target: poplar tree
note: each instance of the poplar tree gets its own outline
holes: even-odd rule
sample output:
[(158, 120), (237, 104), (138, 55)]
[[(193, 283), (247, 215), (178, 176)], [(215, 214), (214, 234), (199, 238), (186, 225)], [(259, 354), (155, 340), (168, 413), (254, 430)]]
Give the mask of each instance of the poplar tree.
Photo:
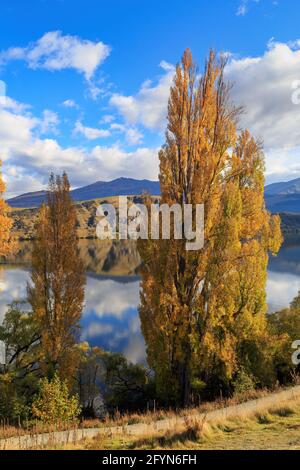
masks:
[(205, 243), (203, 249), (196, 251), (186, 251), (185, 240), (163, 240), (139, 241), (138, 245), (143, 262), (140, 314), (142, 329), (145, 338), (149, 365), (153, 368), (159, 393), (164, 400), (184, 406), (189, 404), (193, 395), (199, 395), (205, 387), (216, 395), (224, 385), (228, 387), (238, 369), (244, 364), (251, 370), (256, 356), (258, 344), (265, 339), (267, 310), (265, 289), (267, 264), (269, 251), (276, 253), (281, 245), (280, 219), (267, 213), (264, 201), (264, 158), (261, 143), (255, 140), (248, 131), (238, 131), (238, 119), (241, 109), (234, 106), (230, 99), (230, 85), (224, 81), (225, 59), (211, 51), (200, 79), (190, 51), (186, 50), (176, 72), (170, 92), (166, 141), (159, 154), (160, 167), (161, 203), (174, 204), (204, 204), (205, 216)]
[[(0, 256), (5, 256), (11, 253), (14, 247), (13, 241), (11, 237), (11, 230), (13, 223), (12, 219), (9, 216), (9, 206), (5, 201), (3, 197), (6, 189), (6, 186), (3, 180), (1, 172), (0, 173)], [(1, 160), (0, 162), (0, 168), (1, 166)]]
[(42, 365), (50, 379), (57, 372), (61, 378), (70, 380), (76, 368), (76, 344), (78, 337), (84, 298), (85, 277), (83, 264), (78, 255), (78, 244), (76, 234), (76, 211), (69, 193), (70, 187), (67, 174), (61, 176), (50, 175), (46, 204), (41, 205), (36, 230), (36, 237), (33, 248), (31, 281), (28, 285), (28, 299), (41, 332)]

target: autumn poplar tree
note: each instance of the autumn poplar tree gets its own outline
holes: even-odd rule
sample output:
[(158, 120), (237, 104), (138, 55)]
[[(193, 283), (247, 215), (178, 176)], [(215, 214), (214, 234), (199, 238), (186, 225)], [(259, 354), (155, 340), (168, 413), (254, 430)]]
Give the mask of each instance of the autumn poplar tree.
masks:
[[(6, 187), (0, 172), (0, 256), (5, 256), (12, 252), (14, 245), (11, 236), (11, 230), (13, 222), (9, 215), (9, 206), (5, 201), (3, 197), (4, 193), (5, 193)], [(0, 166), (1, 168), (1, 161)]]
[(138, 245), (143, 262), (140, 314), (142, 329), (146, 342), (148, 360), (155, 373), (158, 390), (164, 400), (184, 406), (205, 389), (217, 395), (223, 387), (229, 387), (234, 375), (243, 365), (252, 371), (257, 355), (251, 354), (265, 338), (266, 308), (265, 282), (269, 250), (276, 253), (281, 243), (280, 220), (267, 212), (264, 201), (264, 160), (261, 143), (255, 140), (248, 131), (238, 131), (239, 109), (230, 102), (230, 86), (224, 80), (225, 59), (210, 53), (203, 73), (200, 78), (192, 58), (191, 51), (187, 50), (177, 68), (170, 92), (166, 141), (159, 154), (160, 167), (161, 203), (174, 204), (204, 204), (205, 216), (205, 243), (202, 250), (186, 251), (185, 240), (162, 240), (140, 241)]
[(46, 204), (41, 205), (36, 230), (36, 238), (33, 244), (31, 281), (28, 285), (28, 298), (41, 331), (42, 366), (45, 370), (45, 374), (50, 378), (57, 372), (63, 380), (71, 378), (76, 366), (76, 350), (75, 345), (78, 338), (80, 317), (82, 313), (84, 298), (85, 277), (83, 264), (78, 255), (78, 244), (76, 234), (76, 211), (69, 192), (70, 187), (67, 175), (50, 177)]

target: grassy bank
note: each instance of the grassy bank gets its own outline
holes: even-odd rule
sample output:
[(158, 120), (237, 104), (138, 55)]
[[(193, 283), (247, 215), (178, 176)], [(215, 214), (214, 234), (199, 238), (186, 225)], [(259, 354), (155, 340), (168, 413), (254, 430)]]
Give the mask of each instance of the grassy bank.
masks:
[(201, 419), (187, 417), (184, 425), (180, 425), (171, 430), (164, 433), (155, 432), (136, 438), (123, 436), (111, 438), (100, 435), (92, 439), (84, 440), (80, 443), (75, 445), (70, 444), (59, 448), (66, 449), (98, 450), (103, 449), (123, 449), (132, 450), (151, 449), (224, 450), (263, 449), (267, 450), (276, 449), (300, 449), (300, 398), (291, 401), (285, 402), (250, 415), (249, 416), (241, 414), (226, 420), (218, 420), (214, 422), (206, 422), (205, 417)]
[[(5, 434), (6, 440), (0, 440), (1, 448), (6, 449), (34, 448), (39, 449), (88, 449), (92, 450), (119, 449), (251, 449), (300, 449), (300, 386), (284, 390), (280, 389), (272, 393), (261, 392), (261, 395), (247, 395), (237, 397), (229, 401), (204, 404), (200, 407), (178, 411), (158, 411), (151, 413), (117, 416), (113, 419), (108, 419), (104, 421), (86, 421), (75, 427), (73, 422), (69, 430), (63, 426), (58, 429), (42, 428), (31, 429), (30, 434), (24, 435), (24, 429), (19, 429), (19, 437), (9, 429)], [(10, 433), (15, 436), (9, 440)]]

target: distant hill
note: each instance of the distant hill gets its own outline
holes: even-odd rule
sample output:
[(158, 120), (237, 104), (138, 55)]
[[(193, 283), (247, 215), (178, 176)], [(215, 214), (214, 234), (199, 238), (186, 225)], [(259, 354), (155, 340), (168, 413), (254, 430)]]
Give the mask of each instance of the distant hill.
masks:
[(265, 187), (265, 194), (266, 204), (269, 210), (273, 213), (287, 213), (300, 214), (300, 178), (287, 182), (282, 182), (274, 183)]
[[(160, 185), (158, 181), (142, 180), (138, 180), (130, 178), (119, 178), (109, 182), (101, 181), (71, 191), (71, 195), (74, 201), (84, 201), (107, 197), (118, 196), (125, 195), (123, 196), (140, 195), (144, 193), (148, 193), (154, 196), (160, 195)], [(40, 206), (45, 201), (46, 195), (46, 191), (41, 191), (37, 192), (30, 192), (7, 200), (9, 205), (14, 208), (27, 208)]]
[(279, 182), (268, 185), (265, 189), (265, 194), (269, 196), (276, 195), (283, 195), (300, 194), (300, 178), (297, 178), (297, 179), (286, 182)]
[[(123, 195), (132, 196), (137, 196), (143, 193), (148, 193), (154, 196), (160, 195), (160, 185), (158, 181), (142, 180), (138, 180), (131, 178), (119, 178), (109, 182), (101, 181), (71, 191), (71, 195), (75, 202), (79, 202), (103, 198)], [(300, 214), (300, 178), (287, 182), (280, 182), (269, 185), (265, 187), (265, 198), (268, 209), (273, 213), (283, 213)], [(9, 205), (14, 208), (25, 208), (38, 207), (45, 199), (46, 195), (45, 191), (34, 192), (26, 193), (8, 200)]]

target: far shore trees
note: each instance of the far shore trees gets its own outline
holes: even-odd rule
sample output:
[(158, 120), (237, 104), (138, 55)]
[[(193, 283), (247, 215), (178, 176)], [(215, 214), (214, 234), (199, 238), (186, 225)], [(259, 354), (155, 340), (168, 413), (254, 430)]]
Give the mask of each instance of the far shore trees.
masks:
[(67, 174), (60, 176), (51, 175), (47, 195), (47, 201), (40, 209), (36, 232), (36, 239), (33, 246), (31, 281), (28, 285), (28, 299), (41, 332), (41, 345), (42, 355), (41, 364), (47, 377), (52, 378), (56, 372), (64, 380), (72, 381), (77, 365), (77, 354), (76, 343), (78, 339), (79, 325), (83, 307), (85, 282), (86, 282), (83, 263), (78, 254), (78, 248), (76, 232), (76, 213), (74, 205), (69, 193), (70, 187)]
[(165, 143), (159, 154), (162, 203), (173, 204), (205, 204), (205, 246), (200, 251), (185, 251), (185, 240), (165, 240), (139, 241), (139, 250), (144, 262), (142, 281), (140, 314), (142, 329), (146, 342), (148, 362), (155, 372), (158, 392), (165, 402), (185, 406), (204, 392), (210, 397), (230, 392), (234, 378), (241, 368), (263, 385), (269, 363), (263, 347), (268, 341), (266, 326), (266, 282), (268, 253), (278, 251), (282, 241), (279, 216), (272, 217), (265, 208), (264, 195), (264, 157), (261, 144), (246, 131), (238, 131), (239, 109), (233, 106), (230, 100), (230, 87), (224, 80), (225, 60), (211, 51), (204, 72), (200, 77), (193, 61), (191, 53), (188, 49), (183, 56), (181, 64), (177, 66), (168, 106), (168, 124)]

